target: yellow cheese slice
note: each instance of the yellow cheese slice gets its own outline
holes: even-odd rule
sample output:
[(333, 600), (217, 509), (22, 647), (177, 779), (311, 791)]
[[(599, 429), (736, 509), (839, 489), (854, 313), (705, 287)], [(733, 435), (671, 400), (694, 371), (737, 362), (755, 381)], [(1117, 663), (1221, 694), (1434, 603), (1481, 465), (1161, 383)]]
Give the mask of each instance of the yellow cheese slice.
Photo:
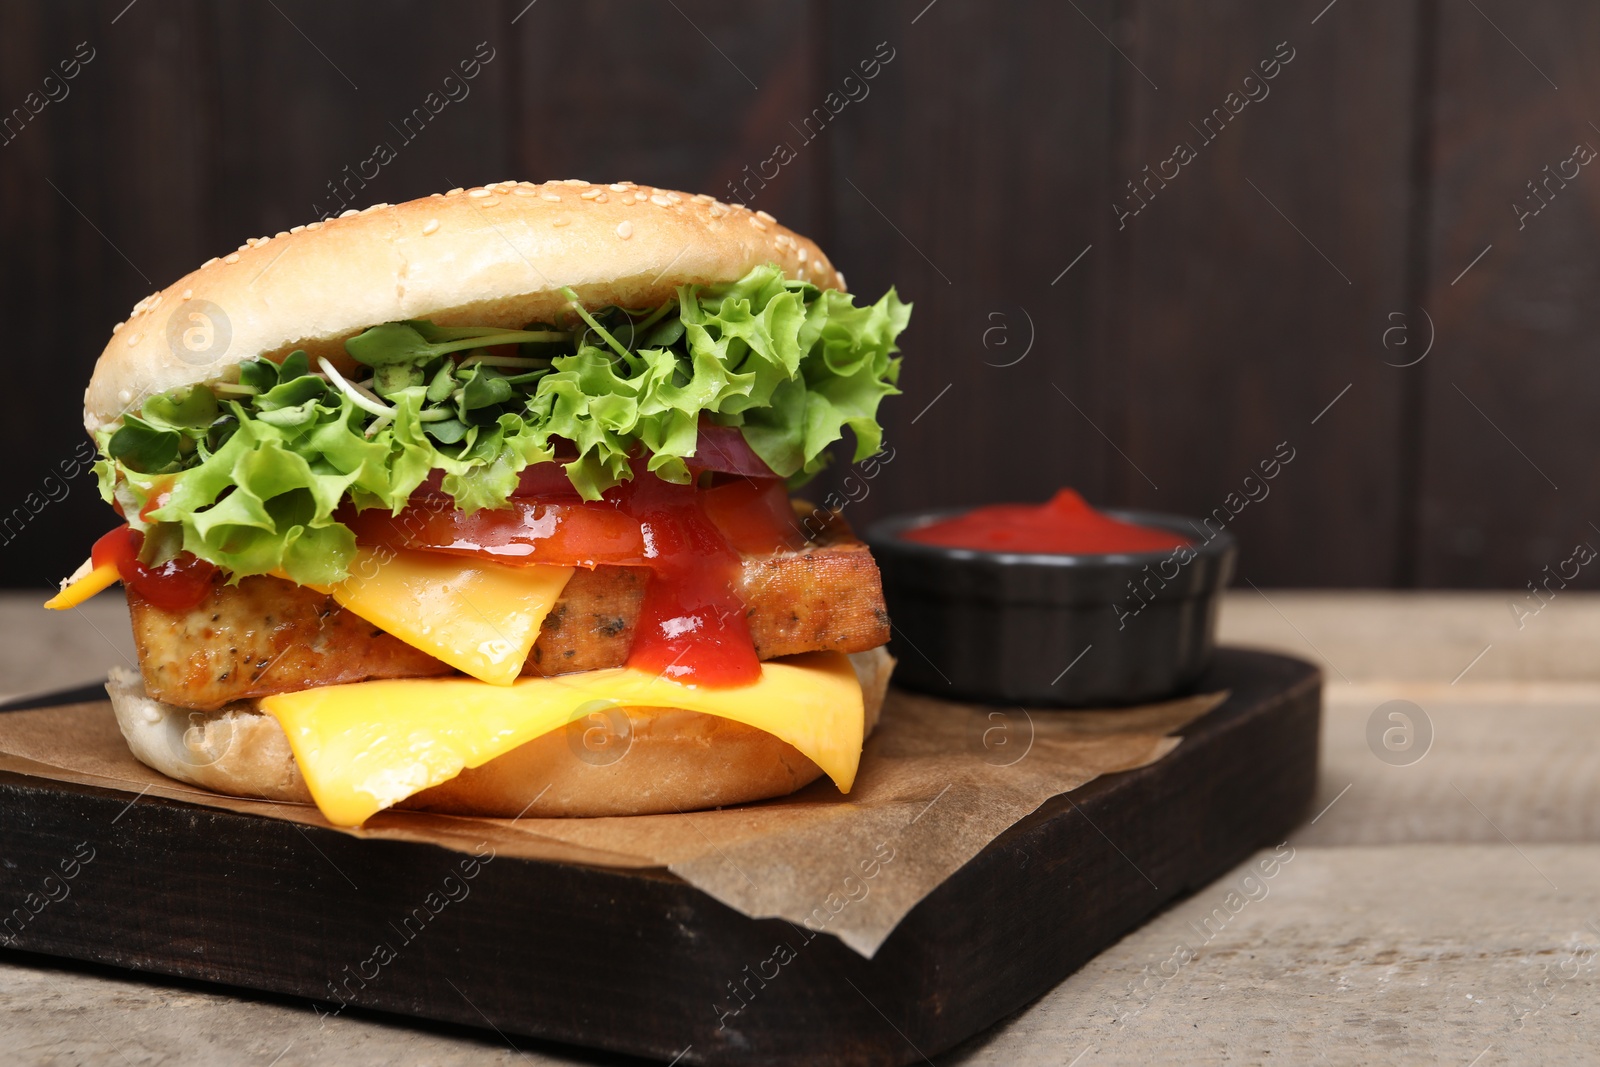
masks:
[(44, 607), (53, 610), (66, 610), (77, 606), (120, 580), (120, 576), (116, 563), (108, 563), (92, 568), (87, 564), (79, 570), (55, 596), (45, 602)]
[(347, 579), (333, 586), (316, 588), (332, 595), (342, 606), (390, 634), (477, 679), (505, 687), (516, 680), (545, 619), (557, 601), (575, 568), (539, 565), (513, 566), (436, 553), (360, 548)]
[(318, 808), (335, 825), (358, 826), (378, 811), (591, 713), (595, 701), (614, 701), (620, 707), (683, 708), (744, 723), (780, 738), (814, 761), (846, 793), (854, 783), (863, 740), (864, 710), (861, 687), (845, 654), (818, 652), (762, 664), (760, 680), (741, 688), (719, 689), (688, 685), (624, 666), (547, 678), (525, 677), (507, 688), (459, 678), (387, 680), (323, 687), (262, 698), (260, 708), (278, 719)]

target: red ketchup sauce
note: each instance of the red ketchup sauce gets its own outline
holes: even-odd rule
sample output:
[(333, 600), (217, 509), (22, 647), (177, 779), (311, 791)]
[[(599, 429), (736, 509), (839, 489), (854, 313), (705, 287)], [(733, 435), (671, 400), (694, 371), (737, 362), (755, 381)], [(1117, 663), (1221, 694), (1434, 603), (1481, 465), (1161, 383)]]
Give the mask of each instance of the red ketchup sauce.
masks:
[(210, 591), (218, 569), (187, 552), (154, 567), (145, 566), (137, 558), (144, 536), (125, 525), (102, 536), (94, 545), (91, 554), (92, 565), (98, 567), (108, 563), (115, 563), (124, 586), (158, 608), (173, 612), (190, 610), (202, 602)]
[(667, 484), (653, 477), (638, 477), (627, 484), (627, 510), (640, 520), (646, 566), (653, 572), (643, 600), (627, 665), (681, 682), (718, 687), (749, 685), (759, 679), (761, 670), (738, 589), (741, 572), (740, 556), (707, 514), (694, 488)]
[(490, 559), (500, 563), (595, 567), (601, 565), (640, 567), (650, 571), (627, 665), (688, 684), (729, 688), (756, 682), (761, 672), (739, 591), (742, 555), (764, 555), (802, 543), (781, 479), (729, 476), (712, 488), (666, 483), (640, 468), (633, 479), (607, 491), (600, 501), (582, 501), (562, 476), (544, 481), (527, 480), (507, 507), (466, 513), (456, 509), (451, 498), (424, 489), (398, 517), (376, 509), (358, 513), (346, 508), (337, 517), (353, 529), (359, 543)]
[(902, 535), (905, 539), (927, 544), (997, 552), (1046, 554), (1102, 554), (1144, 552), (1176, 548), (1191, 543), (1186, 539), (1167, 531), (1120, 521), (1093, 509), (1074, 490), (1062, 489), (1050, 500), (1040, 505), (997, 505), (980, 507), (955, 517), (912, 528)]

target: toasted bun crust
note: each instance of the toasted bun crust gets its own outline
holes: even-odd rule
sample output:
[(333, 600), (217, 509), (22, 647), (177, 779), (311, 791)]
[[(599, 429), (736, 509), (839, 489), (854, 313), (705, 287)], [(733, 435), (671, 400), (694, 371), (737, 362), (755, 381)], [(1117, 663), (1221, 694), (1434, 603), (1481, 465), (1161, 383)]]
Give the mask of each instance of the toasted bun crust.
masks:
[[(744, 724), (687, 710), (623, 708), (629, 725), (614, 721), (589, 743), (583, 731), (557, 730), (401, 803), (400, 807), (477, 817), (536, 817), (659, 814), (724, 806), (788, 794), (822, 776), (819, 767), (788, 744)], [(146, 696), (138, 672), (116, 667), (107, 688), (123, 734), (137, 759), (169, 777), (226, 794), (308, 804), (313, 801), (277, 719), (250, 708), (236, 706), (209, 713), (175, 707)], [(867, 734), (876, 726), (894, 662), (883, 647), (849, 656), (863, 688)]]
[(568, 302), (559, 290), (570, 286), (586, 306), (659, 306), (677, 286), (735, 280), (762, 263), (775, 262), (791, 277), (842, 290), (845, 281), (814, 243), (777, 224), (770, 215), (695, 195), (625, 183), (602, 185), (570, 180), (538, 184), (508, 181), (355, 212), (251, 241), (139, 302), (126, 322), (115, 326), (85, 395), (85, 424), (91, 433), (138, 406), (147, 395), (218, 379), (228, 367), (259, 356), (280, 358), (297, 347), (348, 367), (342, 342), (372, 324), (425, 317), (439, 324), (514, 327), (555, 318)]

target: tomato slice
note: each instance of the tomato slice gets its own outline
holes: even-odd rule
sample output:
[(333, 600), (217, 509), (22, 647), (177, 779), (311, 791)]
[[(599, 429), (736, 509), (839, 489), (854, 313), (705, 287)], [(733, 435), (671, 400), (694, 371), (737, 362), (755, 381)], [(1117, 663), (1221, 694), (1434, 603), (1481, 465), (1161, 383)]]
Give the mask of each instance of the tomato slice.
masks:
[(442, 496), (417, 497), (398, 517), (374, 510), (338, 516), (353, 529), (359, 543), (483, 557), (505, 564), (546, 564), (562, 566), (643, 565), (646, 561), (644, 541), (638, 520), (603, 502), (554, 502), (514, 498), (507, 507), (470, 513), (457, 510), (452, 499)]
[(777, 479), (732, 478), (722, 484), (702, 491), (698, 494), (705, 513), (741, 555), (759, 555), (798, 549), (804, 542), (784, 483)]
[(445, 495), (420, 492), (397, 517), (378, 510), (340, 512), (339, 519), (351, 527), (359, 543), (489, 558), (499, 563), (594, 567), (600, 565), (653, 566), (653, 556), (641, 509), (654, 506), (662, 493), (671, 494), (675, 503), (700, 508), (737, 554), (758, 555), (798, 547), (803, 539), (795, 525), (782, 481), (737, 478), (705, 491), (688, 486), (670, 486), (641, 471), (634, 479), (607, 492), (601, 501), (584, 501), (569, 493), (513, 497), (507, 507), (464, 513)]
[(171, 494), (171, 487), (175, 479), (172, 475), (153, 480), (152, 487), (146, 502), (139, 512), (139, 516), (142, 521), (149, 522), (149, 513), (162, 507), (168, 502)]

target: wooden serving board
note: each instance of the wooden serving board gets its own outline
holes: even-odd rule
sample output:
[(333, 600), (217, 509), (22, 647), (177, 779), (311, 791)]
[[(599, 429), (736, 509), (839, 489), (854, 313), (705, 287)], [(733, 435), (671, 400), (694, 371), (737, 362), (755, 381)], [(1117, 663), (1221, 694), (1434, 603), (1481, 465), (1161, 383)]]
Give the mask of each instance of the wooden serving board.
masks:
[[(1201, 691), (1231, 690), (1229, 700), (1183, 730), (1183, 744), (1151, 767), (1104, 777), (1047, 803), (995, 840), (915, 907), (870, 961), (825, 934), (807, 942), (784, 920), (750, 920), (666, 872), (614, 870), (501, 857), (475, 871), (468, 895), (444, 886), (470, 857), (429, 845), (366, 839), (283, 821), (0, 771), (0, 902), (11, 909), (92, 841), (93, 861), (78, 868), (70, 893), (0, 932), (0, 945), (306, 998), (309, 1010), (334, 1011), (330, 983), (358, 1006), (686, 1063), (869, 1064), (922, 1062), (1024, 1006), (1171, 901), (1216, 879), (1260, 847), (1278, 843), (1305, 814), (1315, 786), (1321, 707), (1321, 674), (1309, 663), (1279, 655), (1222, 648)], [(431, 896), (438, 909), (418, 932), (392, 925)]]

